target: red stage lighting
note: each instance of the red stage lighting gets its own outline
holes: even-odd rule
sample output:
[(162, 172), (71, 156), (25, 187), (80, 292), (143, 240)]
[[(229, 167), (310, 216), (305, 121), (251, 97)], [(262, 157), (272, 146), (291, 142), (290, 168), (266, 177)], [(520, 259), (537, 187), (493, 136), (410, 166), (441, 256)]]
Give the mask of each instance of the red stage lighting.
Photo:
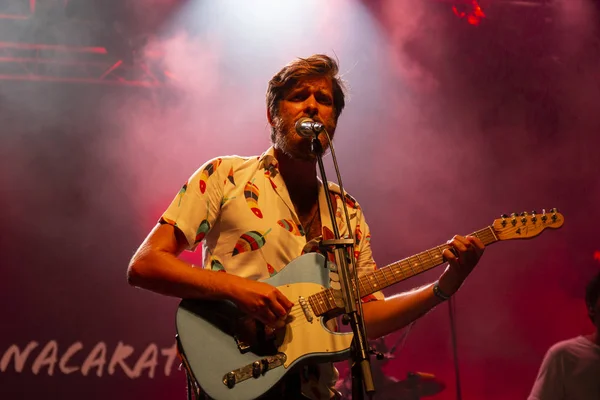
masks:
[(469, 24), (477, 26), (485, 16), (485, 15), (480, 5), (474, 0), (469, 4), (463, 4), (460, 8), (456, 5), (453, 6), (452, 9), (456, 16), (462, 19), (466, 19)]

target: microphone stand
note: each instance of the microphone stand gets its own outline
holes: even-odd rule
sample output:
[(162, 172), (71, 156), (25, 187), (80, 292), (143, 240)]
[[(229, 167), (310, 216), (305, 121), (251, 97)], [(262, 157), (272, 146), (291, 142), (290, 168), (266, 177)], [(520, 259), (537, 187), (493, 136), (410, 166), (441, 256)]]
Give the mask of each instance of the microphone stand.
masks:
[[(318, 131), (313, 135), (311, 145), (312, 151), (316, 155), (325, 193), (328, 209), (332, 223), (334, 239), (321, 241), (321, 246), (334, 254), (341, 286), (341, 291), (344, 307), (344, 318), (350, 323), (354, 336), (351, 350), (352, 368), (352, 395), (354, 400), (362, 400), (364, 396), (363, 387), (371, 399), (375, 391), (370, 362), (369, 349), (364, 321), (362, 317), (362, 305), (358, 286), (353, 283), (358, 281), (353, 249), (354, 241), (345, 199), (345, 195), (332, 143), (329, 134), (323, 129), (329, 144), (331, 151), (334, 166), (343, 198), (342, 203), (348, 230), (348, 237), (341, 239), (338, 228), (328, 186), (328, 182), (322, 160), (323, 148), (318, 137)], [(352, 272), (348, 267), (348, 260), (352, 266)], [(325, 262), (327, 265), (327, 256)]]

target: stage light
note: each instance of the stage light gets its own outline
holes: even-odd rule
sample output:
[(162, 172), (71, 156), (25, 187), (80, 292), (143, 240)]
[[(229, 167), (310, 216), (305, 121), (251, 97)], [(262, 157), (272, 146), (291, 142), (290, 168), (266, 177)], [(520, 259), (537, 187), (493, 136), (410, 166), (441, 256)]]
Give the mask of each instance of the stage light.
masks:
[(485, 14), (480, 6), (477, 1), (474, 0), (469, 4), (453, 5), (452, 9), (455, 15), (460, 18), (466, 20), (470, 24), (475, 26), (479, 25), (484, 17), (485, 19)]

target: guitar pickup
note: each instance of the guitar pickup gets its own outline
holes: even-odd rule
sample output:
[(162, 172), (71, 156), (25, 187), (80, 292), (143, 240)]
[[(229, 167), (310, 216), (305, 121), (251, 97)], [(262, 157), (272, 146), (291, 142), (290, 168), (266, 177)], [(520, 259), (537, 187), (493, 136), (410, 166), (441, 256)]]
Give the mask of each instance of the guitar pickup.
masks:
[(229, 372), (223, 376), (222, 382), (226, 386), (231, 389), (238, 383), (242, 382), (251, 378), (257, 379), (268, 371), (281, 366), (285, 363), (287, 356), (283, 353), (278, 353), (273, 356), (268, 356), (254, 362), (245, 366)]

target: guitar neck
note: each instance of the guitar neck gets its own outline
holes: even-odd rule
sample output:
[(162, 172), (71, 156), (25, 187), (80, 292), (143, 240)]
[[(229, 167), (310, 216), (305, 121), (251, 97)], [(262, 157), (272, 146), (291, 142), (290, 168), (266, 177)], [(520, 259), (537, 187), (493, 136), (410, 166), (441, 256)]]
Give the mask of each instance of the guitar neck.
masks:
[[(449, 245), (443, 244), (380, 268), (373, 272), (360, 277), (358, 285), (361, 298), (378, 291), (382, 290), (399, 282), (420, 274), (445, 262), (443, 255), (444, 250), (449, 249)], [(335, 297), (333, 289), (328, 289), (309, 297), (314, 297), (310, 302), (316, 314), (321, 315), (334, 310), (338, 307), (335, 301)], [(485, 246), (496, 242), (499, 240), (496, 236), (492, 227), (488, 226), (471, 234), (481, 240)]]
[[(444, 244), (406, 258), (388, 265), (377, 270), (372, 273), (362, 276), (359, 280), (360, 298), (393, 285), (404, 280), (420, 274), (428, 270), (438, 266), (445, 262), (443, 255), (444, 250), (449, 249), (450, 245)], [(492, 228), (489, 226), (471, 234), (481, 240), (485, 246), (498, 241)]]

